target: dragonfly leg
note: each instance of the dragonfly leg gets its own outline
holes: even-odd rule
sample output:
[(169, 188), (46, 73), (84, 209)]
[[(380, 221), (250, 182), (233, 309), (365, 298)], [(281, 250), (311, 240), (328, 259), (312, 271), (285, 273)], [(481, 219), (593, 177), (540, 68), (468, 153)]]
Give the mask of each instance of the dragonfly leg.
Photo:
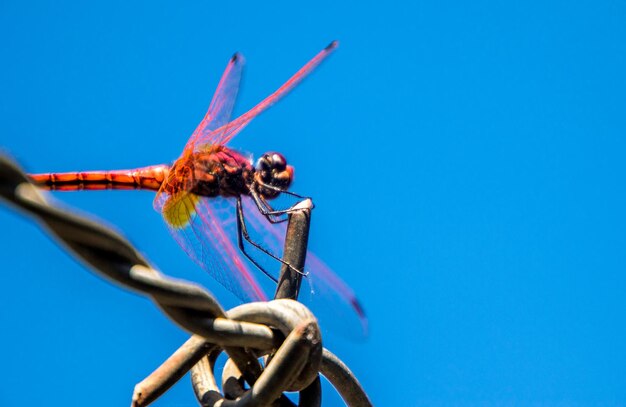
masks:
[(302, 199), (312, 199), (309, 197), (303, 196), (288, 190), (284, 189), (268, 184), (256, 180), (255, 183), (256, 183), (265, 188), (277, 192), (282, 193)]
[(261, 196), (256, 192), (254, 188), (250, 188), (250, 194), (261, 214), (265, 216), (270, 223), (281, 223), (287, 220), (287, 218), (279, 218), (279, 216), (294, 212), (296, 207), (302, 202), (307, 199), (311, 199), (311, 198), (302, 196), (289, 191), (284, 191), (274, 187), (265, 184), (261, 184), (265, 187), (269, 187), (275, 190), (302, 199), (296, 203), (296, 204), (289, 208), (281, 210), (276, 210)]
[(265, 254), (285, 265), (294, 271), (306, 277), (308, 273), (299, 270), (291, 265), (290, 263), (286, 262), (251, 239), (246, 227), (243, 209), (241, 201), (241, 197), (237, 197), (237, 224), (238, 244), (239, 248), (242, 252), (255, 266), (272, 280), (277, 283), (277, 279), (269, 273), (254, 259), (246, 251), (243, 243), (243, 239)]
[(261, 271), (273, 281), (277, 283), (277, 279), (265, 270), (245, 249), (245, 246), (243, 242), (243, 237), (247, 241), (254, 245), (254, 244), (249, 237), (243, 216), (243, 212), (240, 199), (239, 197), (237, 200), (237, 236), (238, 246), (240, 250), (245, 256), (251, 262)]
[(286, 217), (279, 217), (288, 213), (285, 211), (278, 211), (271, 207), (269, 203), (255, 191), (251, 191), (251, 195), (260, 213), (272, 224), (281, 223), (289, 219)]

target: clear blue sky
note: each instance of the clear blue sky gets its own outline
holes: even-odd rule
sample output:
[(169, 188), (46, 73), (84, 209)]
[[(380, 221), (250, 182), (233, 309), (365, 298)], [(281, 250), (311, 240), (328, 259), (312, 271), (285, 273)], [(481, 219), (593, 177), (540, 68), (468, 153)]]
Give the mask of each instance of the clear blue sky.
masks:
[[(235, 146), (257, 154), (269, 150), (282, 151), (296, 167), (296, 190), (316, 198), (311, 247), (356, 289), (370, 317), (371, 337), (361, 344), (328, 335), (325, 343), (350, 365), (377, 405), (465, 405), (484, 404), (605, 405), (626, 403), (626, 185), (626, 5), (616, 2), (344, 2), (213, 4), (206, 2), (23, 2), (0, 0), (0, 36), (3, 40), (0, 80), (0, 146), (31, 172), (137, 167), (174, 160), (206, 109), (223, 68), (235, 50), (247, 58), (246, 76), (236, 112), (240, 114), (264, 97), (332, 39), (342, 42), (336, 53), (296, 91), (253, 122), (236, 140)], [(108, 405), (128, 405), (133, 387), (187, 338), (146, 299), (108, 284), (66, 254), (33, 223), (3, 206), (0, 211), (3, 294), (0, 298), (2, 369), (0, 405), (22, 405), (36, 398), (48, 405)], [(56, 198), (117, 226), (164, 272), (216, 287), (179, 249), (153, 208), (151, 192), (56, 193)], [(183, 379), (156, 406), (195, 406), (188, 379)], [(326, 390), (327, 405), (337, 405), (338, 398)]]

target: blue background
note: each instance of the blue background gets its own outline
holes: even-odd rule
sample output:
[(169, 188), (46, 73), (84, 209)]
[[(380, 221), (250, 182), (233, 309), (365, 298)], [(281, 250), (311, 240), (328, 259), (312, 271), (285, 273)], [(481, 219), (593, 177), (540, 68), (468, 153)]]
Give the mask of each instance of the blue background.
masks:
[[(339, 50), (295, 92), (254, 121), (235, 141), (235, 146), (257, 154), (267, 150), (281, 150), (296, 167), (296, 190), (316, 198), (311, 247), (356, 289), (370, 316), (371, 336), (360, 344), (330, 335), (325, 343), (349, 364), (377, 405), (463, 405), (486, 404), (606, 405), (626, 403), (625, 253), (626, 7), (619, 2), (383, 2), (280, 2), (230, 5), (205, 2), (21, 2), (0, 0), (0, 37), (3, 43), (0, 67), (0, 146), (31, 172), (138, 167), (174, 160), (202, 116), (228, 58), (236, 50), (247, 56), (247, 71), (236, 113), (242, 113), (272, 91), (333, 38), (342, 41)], [(0, 405), (22, 405), (35, 399), (49, 405), (127, 405), (135, 385), (188, 337), (143, 297), (118, 289), (86, 270), (29, 220), (3, 207), (0, 211), (2, 265), (0, 307), (2, 366)], [(151, 192), (56, 193), (56, 198), (118, 226), (163, 272), (199, 281), (219, 293), (219, 289), (186, 258), (151, 207)], [(186, 378), (155, 404), (163, 406), (196, 405)], [(328, 388), (324, 395), (329, 406), (340, 402)]]

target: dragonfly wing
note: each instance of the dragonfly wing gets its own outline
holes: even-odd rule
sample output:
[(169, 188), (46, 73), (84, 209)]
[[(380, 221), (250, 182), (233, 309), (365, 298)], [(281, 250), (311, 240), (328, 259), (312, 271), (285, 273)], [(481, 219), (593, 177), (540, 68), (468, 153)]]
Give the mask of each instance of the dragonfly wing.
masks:
[[(352, 289), (343, 281), (322, 261), (308, 250), (305, 269), (308, 273), (307, 277), (303, 279), (299, 300), (307, 305), (320, 320), (322, 327), (327, 327), (341, 331), (348, 336), (358, 340), (367, 336), (368, 330), (368, 321), (361, 305)], [(258, 242), (277, 256), (282, 256), (284, 239), (286, 231), (286, 223), (270, 224), (265, 217), (261, 214), (251, 197), (242, 197), (246, 223), (249, 229), (255, 231), (255, 236), (260, 236)]]
[(236, 244), (236, 213), (233, 209), (234, 205), (224, 201), (235, 200), (218, 197), (214, 198), (200, 197), (194, 194), (182, 192), (172, 196), (162, 191), (155, 202), (155, 207), (161, 210), (166, 224), (173, 237), (183, 249), (201, 268), (207, 272), (221, 284), (244, 302), (265, 300), (266, 296), (258, 282), (251, 272)]
[[(245, 61), (242, 55), (236, 53), (230, 60), (222, 76), (206, 114), (188, 141), (181, 156), (191, 156), (193, 152), (206, 147), (200, 140), (206, 139), (206, 135), (221, 127), (229, 121), (234, 107)], [(174, 197), (165, 190), (167, 185), (176, 184), (180, 180), (172, 180), (177, 168), (172, 168), (158, 191), (153, 205), (156, 210), (163, 213), (169, 227), (176, 224), (168, 223), (167, 214), (185, 217), (185, 203), (189, 204), (190, 196), (183, 191), (190, 191), (197, 182), (193, 177), (185, 177), (186, 185), (176, 188), (181, 191)], [(167, 203), (172, 211), (164, 210)], [(177, 222), (175, 218), (170, 220)], [(193, 214), (189, 211), (188, 215)], [(195, 204), (191, 205), (195, 208)]]
[(291, 91), (295, 87), (319, 65), (338, 45), (338, 41), (333, 41), (324, 49), (299, 70), (286, 82), (273, 93), (247, 112), (231, 122), (226, 124), (212, 132), (204, 135), (198, 140), (200, 144), (213, 144), (224, 145), (243, 129), (252, 119), (271, 106)]
[(184, 149), (196, 151), (204, 146), (206, 140), (212, 132), (228, 123), (232, 114), (238, 92), (245, 61), (241, 54), (236, 52), (230, 60), (222, 76), (207, 112), (205, 116), (196, 129)]

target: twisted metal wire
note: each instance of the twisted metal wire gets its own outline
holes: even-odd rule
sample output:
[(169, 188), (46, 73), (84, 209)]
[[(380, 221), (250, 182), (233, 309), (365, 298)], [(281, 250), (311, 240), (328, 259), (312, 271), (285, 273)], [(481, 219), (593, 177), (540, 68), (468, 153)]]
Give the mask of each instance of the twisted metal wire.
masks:
[[(191, 337), (160, 366), (136, 386), (132, 398), (132, 406), (145, 406), (154, 401), (190, 370), (195, 395), (203, 406), (227, 406), (294, 405), (282, 392), (299, 391), (299, 406), (320, 406), (321, 402), (320, 372), (326, 377), (349, 406), (371, 406), (367, 395), (348, 367), (322, 345), (321, 334), (314, 315), (305, 307), (296, 301), (301, 275), (288, 267), (282, 267), (274, 301), (249, 303), (225, 311), (207, 290), (196, 284), (168, 277), (151, 267), (146, 259), (120, 234), (96, 222), (52, 205), (21, 170), (7, 157), (0, 155), (0, 198), (35, 218), (77, 257), (83, 260), (101, 275), (152, 299), (165, 314), (182, 328), (192, 333)], [(283, 260), (298, 270), (304, 267), (312, 202), (306, 201), (289, 216)], [(222, 351), (230, 357), (222, 373), (221, 392), (214, 374), (215, 361)], [(264, 369), (258, 359), (264, 355), (266, 360)], [(251, 387), (247, 390), (243, 387), (244, 380)]]

